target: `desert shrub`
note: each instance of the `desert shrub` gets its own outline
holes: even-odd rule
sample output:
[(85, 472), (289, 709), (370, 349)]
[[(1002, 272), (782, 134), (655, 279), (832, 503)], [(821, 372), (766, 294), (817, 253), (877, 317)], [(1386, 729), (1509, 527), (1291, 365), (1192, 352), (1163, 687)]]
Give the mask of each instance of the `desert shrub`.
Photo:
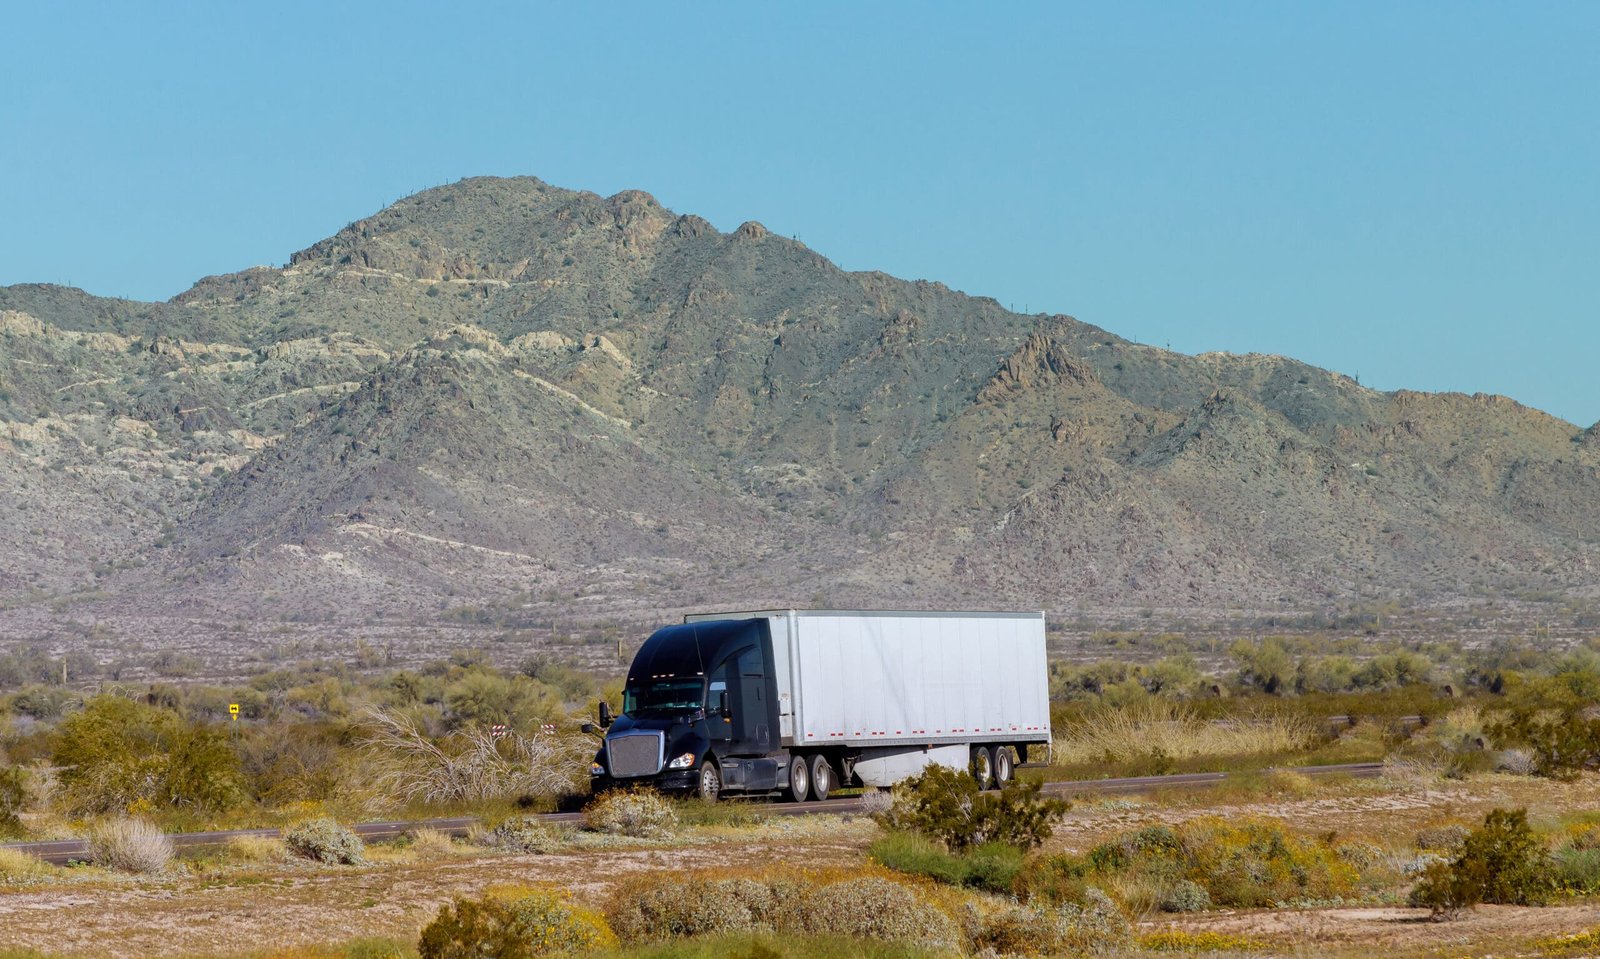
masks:
[(1041, 783), (1014, 781), (998, 792), (980, 792), (973, 776), (938, 764), (927, 766), (923, 773), (897, 787), (894, 805), (876, 818), (887, 828), (918, 833), (943, 843), (954, 852), (989, 843), (1001, 843), (1027, 851), (1051, 836), (1053, 825), (1071, 806), (1065, 801), (1041, 797)]
[(237, 745), (241, 766), (255, 796), (267, 805), (315, 801), (334, 795), (351, 778), (348, 764), (351, 754), (344, 741), (348, 735), (348, 728), (329, 723), (300, 722), (291, 724), (251, 727)]
[(1528, 904), (1541, 901), (1552, 891), (1554, 880), (1547, 850), (1528, 824), (1525, 810), (1491, 810), (1482, 825), (1468, 833), (1452, 860), (1430, 864), (1411, 893), (1411, 904), (1428, 907), (1437, 918), (1451, 916), (1480, 903)]
[(892, 791), (888, 789), (869, 788), (861, 794), (857, 801), (862, 812), (869, 817), (874, 817), (888, 812), (894, 803), (894, 796)]
[(158, 873), (163, 871), (171, 861), (174, 851), (171, 841), (160, 828), (147, 820), (136, 818), (121, 818), (100, 822), (89, 831), (89, 856), (95, 864), (118, 870), (137, 873)]
[(1049, 904), (1062, 903), (1082, 903), (1090, 887), (1087, 879), (1094, 870), (1085, 858), (1069, 855), (1033, 859), (1015, 877), (1011, 891), (1019, 900)]
[(1495, 760), (1495, 766), (1496, 770), (1516, 775), (1529, 776), (1536, 774), (1538, 770), (1538, 759), (1532, 750), (1519, 747), (1500, 750)]
[(504, 723), (516, 728), (525, 727), (556, 718), (562, 714), (561, 692), (552, 686), (525, 676), (506, 676), (483, 669), (472, 669), (446, 687), (443, 698), (448, 718), (458, 728)]
[(968, 936), (974, 948), (982, 952), (1011, 956), (1040, 956), (1098, 954), (1125, 947), (1130, 943), (1131, 927), (1126, 918), (1111, 900), (1097, 890), (1092, 890), (1088, 905), (1065, 903), (1056, 905), (1034, 904), (1012, 905), (979, 916), (969, 924)]
[(923, 942), (935, 948), (949, 948), (959, 940), (959, 931), (948, 915), (919, 896), (914, 889), (876, 874), (858, 872), (803, 872), (781, 869), (743, 875), (716, 873), (641, 874), (614, 886), (604, 911), (613, 930), (626, 941), (740, 932), (771, 932), (805, 936), (840, 936), (912, 943)]
[(1161, 890), (1157, 905), (1163, 912), (1181, 913), (1205, 911), (1213, 907), (1213, 902), (1206, 888), (1191, 880), (1183, 879), (1175, 882)]
[(434, 919), (421, 930), (417, 948), (421, 959), (480, 959), (487, 956), (502, 959), (522, 959), (533, 955), (532, 951), (523, 945), (513, 929), (514, 918), (507, 904), (492, 900), (458, 898), (442, 907)]
[(621, 885), (612, 896), (606, 911), (609, 924), (621, 938), (630, 941), (773, 928), (777, 925), (775, 910), (779, 903), (769, 883), (741, 877), (715, 878), (699, 877), (687, 882), (664, 882), (658, 876), (645, 876)]
[(1415, 836), (1414, 847), (1420, 851), (1441, 851), (1450, 852), (1459, 848), (1471, 831), (1467, 826), (1455, 822), (1422, 828)]
[(442, 908), (433, 921), (423, 928), (417, 945), (421, 959), (530, 959), (541, 956), (577, 953), (615, 944), (615, 937), (599, 918), (574, 906), (556, 893), (528, 891), (525, 896), (489, 895), (476, 899), (458, 898)]
[(1279, 824), (1265, 821), (1204, 819), (1186, 824), (1180, 830), (1190, 865), (1188, 878), (1203, 886), (1216, 904), (1228, 906), (1257, 907), (1299, 899), (1332, 899), (1350, 893), (1360, 875), (1328, 845), (1289, 835)]
[(1492, 769), (1497, 755), (1488, 749), (1489, 739), (1479, 709), (1469, 705), (1454, 709), (1415, 732), (1397, 752), (1397, 756), (1413, 760), (1450, 778), (1461, 778)]
[(960, 938), (956, 924), (938, 908), (923, 900), (910, 888), (883, 878), (867, 876), (828, 884), (812, 890), (800, 903), (793, 921), (796, 932), (813, 935), (827, 934), (869, 939), (920, 943), (933, 948), (951, 948)]
[(550, 736), (524, 736), (515, 732), (496, 740), (487, 726), (468, 729), (438, 742), (406, 716), (374, 706), (364, 711), (362, 744), (379, 765), (375, 779), (378, 789), (409, 801), (436, 803), (467, 802), (521, 798), (550, 799), (570, 791), (581, 767), (574, 749)]
[(671, 802), (654, 791), (642, 790), (611, 791), (595, 799), (583, 811), (585, 827), (593, 831), (639, 838), (667, 838), (674, 834), (679, 825), (677, 815)]
[(960, 854), (950, 852), (932, 840), (915, 833), (892, 832), (873, 843), (869, 849), (869, 857), (888, 868), (900, 872), (923, 876), (952, 885), (973, 887), (995, 892), (1009, 892), (1023, 867), (1024, 854), (1014, 847), (999, 843), (991, 843), (971, 848)]
[(417, 948), (422, 959), (478, 959), (488, 956), (504, 959), (582, 953), (615, 946), (619, 941), (601, 916), (554, 890), (522, 887), (493, 888), (477, 899), (458, 898), (441, 909), (436, 918), (422, 930)]
[(92, 814), (122, 810), (141, 800), (154, 806), (217, 810), (234, 806), (245, 798), (238, 758), (229, 748), (223, 730), (185, 723), (173, 712), (108, 694), (92, 697), (83, 709), (63, 719), (54, 759), (67, 805), (73, 813)]
[(365, 862), (363, 841), (354, 832), (331, 819), (320, 818), (306, 821), (291, 828), (283, 834), (282, 841), (289, 850), (300, 857), (327, 864), (342, 864), (357, 865)]
[(563, 831), (536, 818), (519, 816), (509, 818), (477, 836), (477, 841), (482, 845), (511, 852), (544, 854), (556, 851), (566, 845), (566, 837)]
[(1498, 743), (1522, 745), (1531, 751), (1533, 771), (1540, 776), (1572, 781), (1585, 768), (1600, 759), (1600, 719), (1586, 710), (1592, 699), (1568, 703), (1558, 710), (1544, 709), (1530, 695), (1529, 700), (1516, 705), (1488, 727), (1488, 734)]
[(1206, 898), (1215, 905), (1251, 908), (1304, 899), (1330, 899), (1353, 892), (1360, 872), (1327, 844), (1291, 836), (1279, 824), (1260, 820), (1224, 820), (1207, 817), (1177, 827), (1151, 826), (1090, 850), (1083, 865), (1087, 874), (1113, 877), (1131, 906), (1178, 911), (1205, 907)]
[(28, 794), (25, 773), (21, 767), (0, 767), (0, 838), (18, 836), (22, 831), (20, 815), (26, 804)]

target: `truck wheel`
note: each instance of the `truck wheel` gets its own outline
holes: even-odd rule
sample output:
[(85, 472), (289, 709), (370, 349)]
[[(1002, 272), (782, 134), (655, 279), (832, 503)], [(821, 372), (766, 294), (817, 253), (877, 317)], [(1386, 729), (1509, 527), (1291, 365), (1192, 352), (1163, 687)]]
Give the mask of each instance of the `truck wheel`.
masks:
[(993, 777), (993, 764), (989, 750), (981, 746), (973, 746), (970, 753), (970, 766), (972, 774), (976, 780), (980, 789), (986, 789), (990, 787)]
[(718, 766), (712, 761), (707, 760), (702, 766), (699, 783), (696, 794), (701, 800), (710, 803), (716, 803), (722, 789), (722, 780)]
[(810, 792), (810, 777), (806, 759), (801, 756), (792, 757), (789, 773), (789, 786), (787, 792), (790, 799), (795, 802), (805, 802)]
[(992, 749), (994, 778), (996, 785), (1002, 788), (1012, 781), (1014, 772), (1014, 761), (1010, 748), (1004, 745), (996, 745)]
[(830, 765), (824, 756), (818, 754), (811, 760), (811, 788), (813, 797), (818, 801), (827, 800), (833, 785), (833, 773)]

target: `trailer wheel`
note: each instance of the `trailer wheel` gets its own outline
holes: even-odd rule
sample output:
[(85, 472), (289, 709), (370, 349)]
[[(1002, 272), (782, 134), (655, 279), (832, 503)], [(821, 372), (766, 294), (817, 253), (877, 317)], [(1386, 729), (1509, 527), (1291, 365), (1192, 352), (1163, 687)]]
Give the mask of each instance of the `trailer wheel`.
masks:
[(1014, 772), (1014, 762), (1011, 750), (1007, 745), (995, 745), (992, 750), (995, 785), (1003, 788), (1012, 781)]
[(811, 788), (813, 797), (818, 801), (827, 800), (833, 785), (833, 773), (830, 765), (824, 755), (818, 754), (811, 760)]
[(993, 777), (993, 764), (989, 750), (982, 746), (973, 746), (970, 753), (970, 769), (980, 789), (986, 789), (990, 787)]
[(699, 783), (696, 794), (701, 800), (710, 803), (716, 803), (722, 789), (722, 780), (719, 768), (714, 761), (708, 759), (702, 766)]
[(789, 786), (787, 792), (790, 799), (795, 802), (805, 802), (810, 792), (810, 776), (806, 759), (802, 756), (794, 756), (791, 761), (789, 772)]

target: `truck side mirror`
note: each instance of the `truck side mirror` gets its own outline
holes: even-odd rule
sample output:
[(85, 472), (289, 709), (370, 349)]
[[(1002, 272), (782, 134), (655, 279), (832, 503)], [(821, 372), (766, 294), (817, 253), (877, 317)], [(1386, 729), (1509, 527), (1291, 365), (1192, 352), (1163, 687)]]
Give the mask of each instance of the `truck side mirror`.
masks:
[(613, 723), (614, 719), (611, 708), (607, 702), (601, 701), (599, 705), (599, 725), (603, 728), (607, 728)]
[(580, 730), (583, 734), (592, 735), (597, 732), (598, 727), (592, 723), (585, 722), (580, 725)]
[(717, 711), (721, 717), (726, 718), (731, 716), (728, 693), (726, 690), (719, 691)]

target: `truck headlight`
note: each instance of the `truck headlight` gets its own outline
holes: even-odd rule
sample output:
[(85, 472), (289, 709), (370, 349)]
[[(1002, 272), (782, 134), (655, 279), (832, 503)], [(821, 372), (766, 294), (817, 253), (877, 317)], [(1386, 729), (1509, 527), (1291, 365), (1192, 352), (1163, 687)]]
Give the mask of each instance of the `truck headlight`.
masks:
[(590, 771), (592, 776), (603, 776), (606, 772), (604, 765), (597, 761), (592, 761)]
[(683, 769), (693, 767), (697, 756), (692, 752), (687, 752), (671, 760), (668, 764), (668, 768), (673, 769)]

